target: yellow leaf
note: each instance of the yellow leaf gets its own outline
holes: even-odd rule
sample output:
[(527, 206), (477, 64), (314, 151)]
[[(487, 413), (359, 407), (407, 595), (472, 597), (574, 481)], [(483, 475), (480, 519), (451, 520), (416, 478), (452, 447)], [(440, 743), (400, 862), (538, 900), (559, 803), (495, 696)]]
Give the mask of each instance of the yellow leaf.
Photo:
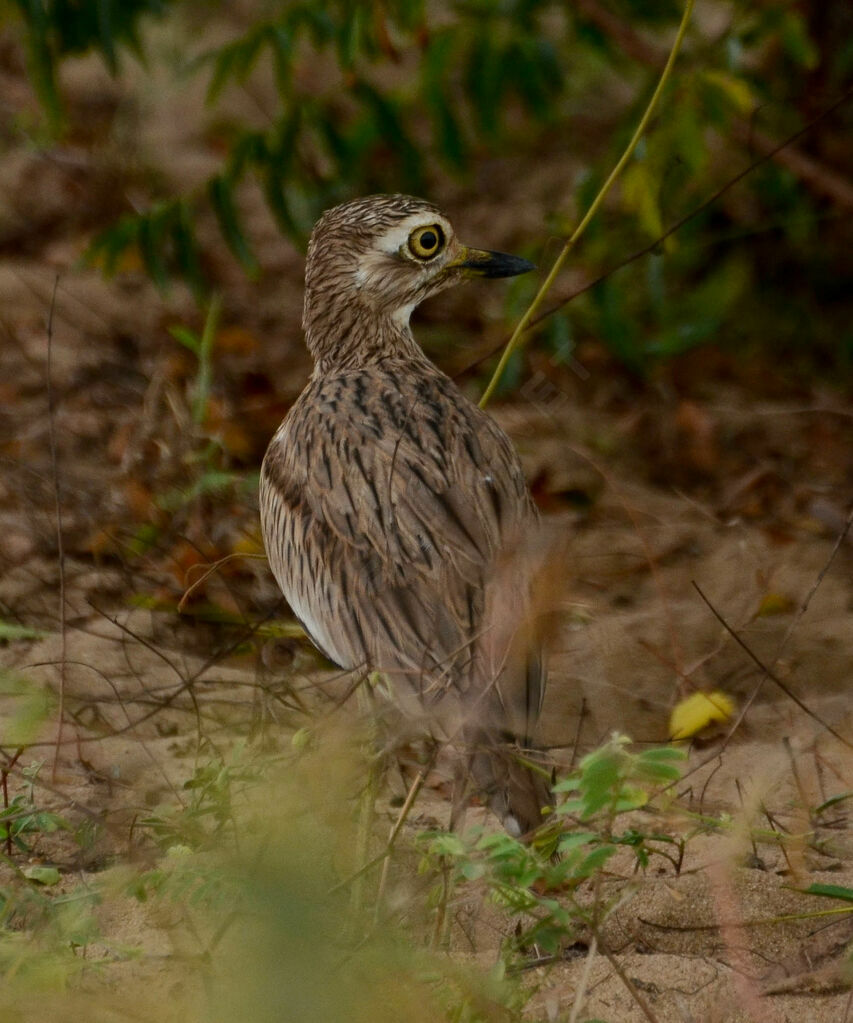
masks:
[(700, 732), (713, 722), (726, 722), (734, 715), (735, 703), (731, 697), (719, 690), (711, 693), (697, 692), (678, 703), (674, 708), (670, 717), (669, 732), (672, 740), (686, 739)]
[(636, 161), (623, 172), (622, 195), (625, 207), (635, 212), (642, 228), (652, 237), (657, 237), (664, 231), (657, 196), (659, 184), (654, 178), (652, 171), (646, 162)]
[(744, 114), (749, 113), (755, 105), (749, 84), (744, 80), (721, 71), (707, 70), (703, 76), (705, 81), (720, 91), (739, 113)]
[(232, 551), (234, 554), (255, 556), (264, 554), (265, 550), (259, 535), (255, 533), (242, 535), (233, 545)]
[(793, 610), (794, 606), (794, 602), (791, 597), (785, 594), (776, 592), (767, 592), (761, 601), (757, 613), (758, 617), (787, 613)]

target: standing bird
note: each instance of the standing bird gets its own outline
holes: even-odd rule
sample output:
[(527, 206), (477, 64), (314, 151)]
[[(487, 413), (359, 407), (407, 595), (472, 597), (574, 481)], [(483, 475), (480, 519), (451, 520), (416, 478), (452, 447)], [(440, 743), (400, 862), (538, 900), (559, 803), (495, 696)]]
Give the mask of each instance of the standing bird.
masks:
[(529, 747), (544, 692), (544, 670), (534, 631), (525, 627), (526, 594), (533, 582), (519, 553), (529, 547), (538, 521), (517, 454), (505, 433), (429, 361), (413, 336), (408, 320), (423, 299), (469, 277), (507, 278), (534, 269), (520, 257), (466, 247), (458, 241), (448, 220), (431, 203), (404, 195), (378, 195), (346, 203), (326, 212), (313, 229), (307, 255), (303, 326), (314, 364), (313, 375), (270, 442), (261, 471), (260, 508), (266, 550), (276, 581), (314, 644), (341, 668), (381, 671), (405, 715), (425, 718), (426, 727), (462, 740), (472, 781), (512, 835), (526, 834), (540, 822), (547, 787), (521, 751)]

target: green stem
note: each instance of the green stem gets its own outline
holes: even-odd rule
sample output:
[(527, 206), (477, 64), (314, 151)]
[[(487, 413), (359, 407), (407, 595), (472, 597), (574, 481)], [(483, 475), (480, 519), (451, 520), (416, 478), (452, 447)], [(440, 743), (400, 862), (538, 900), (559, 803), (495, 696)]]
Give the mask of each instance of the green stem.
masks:
[(214, 293), (211, 298), (198, 348), (198, 367), (194, 390), (193, 411), (193, 420), (198, 425), (203, 424), (207, 414), (212, 382), (212, 366), (213, 348), (222, 308), (222, 299), (220, 293)]
[(683, 16), (671, 50), (654, 92), (638, 125), (627, 147), (601, 188), (584, 216), (564, 245), (542, 285), (516, 327), (505, 348), (493, 375), (479, 403), (479, 408), (484, 408), (492, 396), (505, 370), (510, 357), (518, 345), (522, 336), (563, 267), (570, 253), (600, 207), (615, 181), (633, 154), (647, 126), (656, 105), (669, 78), (682, 43), (695, 0), (687, 0)]

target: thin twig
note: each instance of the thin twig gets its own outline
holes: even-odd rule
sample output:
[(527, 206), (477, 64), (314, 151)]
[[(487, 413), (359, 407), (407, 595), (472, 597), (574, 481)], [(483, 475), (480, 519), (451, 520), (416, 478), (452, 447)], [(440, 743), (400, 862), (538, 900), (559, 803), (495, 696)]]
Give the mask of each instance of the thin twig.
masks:
[[(821, 122), (853, 97), (853, 87), (851, 87), (797, 131), (787, 137), (761, 156), (748, 164), (739, 172), (722, 185), (706, 199), (672, 224), (669, 228), (651, 242), (633, 253), (546, 308), (537, 316), (531, 318), (527, 325), (528, 330), (535, 327), (583, 294), (591, 290), (618, 272), (647, 255), (659, 251), (665, 241), (709, 208), (750, 174), (775, 158), (783, 151), (810, 132)], [(506, 346), (502, 343), (483, 354), (457, 374), (455, 378), (468, 374), (482, 363), (496, 355)]]
[[(9, 807), (8, 788), (8, 775), (23, 752), (23, 747), (17, 749), (14, 755), (10, 757), (4, 753), (7, 757), (7, 761), (3, 766), (0, 772), (0, 781), (2, 784), (3, 806), (4, 811), (8, 812)], [(11, 858), (13, 854), (11, 820), (8, 816), (4, 816), (4, 823), (6, 831), (6, 849), (8, 857)]]
[(692, 584), (704, 602), (717, 620), (762, 672), (765, 676), (775, 683), (800, 709), (825, 729), (848, 748), (853, 749), (853, 743), (846, 739), (829, 724), (807, 706), (752, 650), (741, 638), (717, 610), (694, 580)]
[(853, 524), (853, 504), (851, 504), (844, 525), (839, 534), (826, 562), (799, 607), (783, 637), (777, 650), (774, 662), (778, 661), (784, 648), (790, 639), (795, 629), (806, 612), (813, 597), (830, 568), (841, 546), (845, 540)]
[(385, 851), (377, 893), (375, 909), (375, 922), (379, 921), (391, 858), (391, 853), (397, 838), (409, 814), (422, 787), (431, 763), (420, 770), (412, 783), (396, 820), (390, 831)]
[(58, 720), (57, 734), (51, 776), (51, 780), (55, 783), (59, 756), (62, 742), (65, 696), (67, 643), (65, 593), (66, 588), (63, 532), (62, 507), (58, 466), (55, 418), (55, 408), (52, 379), (53, 320), (59, 279), (58, 272), (54, 280), (47, 324), (47, 356), (46, 365), (49, 438), (54, 497), (59, 581), (60, 658), (59, 663)]
[(479, 402), (479, 408), (485, 407), (498, 384), (513, 352), (545, 297), (550, 290), (574, 247), (598, 211), (614, 183), (629, 161), (645, 131), (664, 88), (668, 81), (688, 25), (693, 6), (695, 0), (687, 0), (681, 22), (667, 60), (651, 98), (627, 146), (585, 214), (566, 242), (533, 300), (524, 313), (509, 340), (490, 381)]
[[(186, 605), (191, 595), (214, 573), (225, 564), (233, 560), (252, 559), (266, 561), (266, 554), (231, 553), (206, 566), (202, 575), (187, 587), (176, 608), (178, 614), (183, 614)], [(187, 573), (193, 568), (202, 567), (194, 564)]]
[(578, 984), (574, 1001), (569, 1019), (569, 1023), (576, 1023), (584, 1002), (591, 972), (591, 968), (597, 952), (597, 935), (593, 934)]
[(637, 1004), (643, 1014), (650, 1023), (659, 1023), (659, 1019), (652, 1010), (648, 1002), (628, 976), (611, 952), (606, 947), (601, 946), (600, 951), (608, 961), (611, 967)]

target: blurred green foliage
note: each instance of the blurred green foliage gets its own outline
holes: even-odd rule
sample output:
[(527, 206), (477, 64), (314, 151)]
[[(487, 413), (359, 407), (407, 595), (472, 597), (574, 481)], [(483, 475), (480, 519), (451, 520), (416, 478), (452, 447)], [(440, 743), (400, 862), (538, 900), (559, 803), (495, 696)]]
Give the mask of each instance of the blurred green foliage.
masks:
[(23, 25), (30, 77), (55, 131), (61, 127), (63, 107), (57, 82), (57, 66), (65, 58), (94, 50), (98, 51), (111, 71), (118, 74), (120, 48), (126, 48), (141, 56), (138, 22), (145, 16), (159, 15), (165, 12), (170, 0), (62, 0), (12, 0), (12, 5), (17, 8)]
[[(355, 194), (382, 190), (437, 195), (448, 175), (473, 188), (488, 180), (490, 160), (505, 159), (520, 175), (545, 160), (566, 162), (566, 188), (555, 200), (548, 232), (565, 235), (589, 202), (633, 129), (657, 77), (682, 5), (625, 0), (567, 5), (556, 0), (474, 0), (429, 4), (415, 1), (288, 0), (258, 4), (228, 18), (232, 38), (187, 57), (185, 70), (205, 76), (223, 163), (203, 188), (184, 194), (152, 194), (147, 210), (134, 209), (96, 239), (89, 254), (111, 273), (133, 249), (158, 285), (183, 277), (204, 302), (210, 286), (196, 227), (200, 217), (213, 215), (231, 252), (250, 274), (260, 270), (240, 209), (240, 188), (249, 178), (258, 182), (282, 232), (302, 244), (320, 210)], [(714, 340), (807, 356), (833, 371), (853, 360), (849, 246), (842, 237), (850, 211), (829, 186), (850, 150), (852, 112), (848, 102), (799, 142), (817, 163), (805, 176), (771, 161), (738, 185), (737, 200), (714, 203), (646, 258), (611, 276), (571, 308), (576, 329), (547, 328), (541, 338), (560, 363), (571, 353), (575, 337), (598, 338), (633, 371)], [(817, 3), (753, 5), (743, 0), (706, 0), (696, 10), (679, 64), (656, 119), (607, 208), (576, 255), (593, 278), (656, 238), (772, 145), (797, 131), (833, 102), (853, 80), (853, 13)], [(154, 16), (184, 17), (204, 36), (205, 11), (186, 0), (52, 0), (15, 0), (30, 57), (31, 77), (47, 112), (59, 125), (56, 67), (67, 55), (94, 48), (115, 73), (122, 48), (140, 51), (139, 23)], [(226, 114), (228, 92), (248, 88), (256, 77), (275, 86), (276, 106), (266, 123), (250, 124)]]

